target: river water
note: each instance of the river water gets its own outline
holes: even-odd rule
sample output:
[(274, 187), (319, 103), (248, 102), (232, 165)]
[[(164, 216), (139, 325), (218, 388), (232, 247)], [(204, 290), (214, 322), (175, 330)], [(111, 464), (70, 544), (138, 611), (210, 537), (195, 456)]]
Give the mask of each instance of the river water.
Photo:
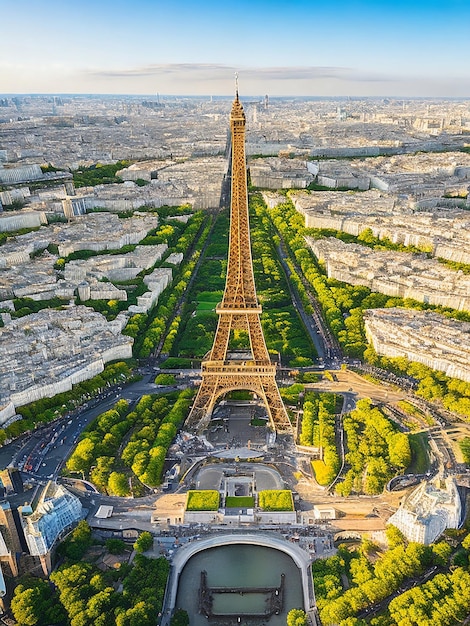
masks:
[[(293, 608), (303, 608), (303, 598), (300, 572), (292, 558), (285, 553), (275, 549), (257, 545), (231, 544), (207, 549), (194, 555), (186, 564), (180, 576), (176, 604), (176, 608), (186, 609), (190, 618), (190, 626), (210, 626), (238, 624), (242, 626), (285, 626), (287, 613)], [(281, 574), (285, 573), (284, 606), (282, 612), (269, 618), (261, 617), (246, 619), (213, 617), (209, 619), (198, 613), (200, 578), (201, 570), (207, 571), (207, 586), (212, 587), (235, 587), (240, 588), (279, 587), (281, 583)], [(215, 595), (213, 607), (217, 614), (255, 613), (261, 615), (266, 604), (266, 595), (261, 593), (224, 593)]]

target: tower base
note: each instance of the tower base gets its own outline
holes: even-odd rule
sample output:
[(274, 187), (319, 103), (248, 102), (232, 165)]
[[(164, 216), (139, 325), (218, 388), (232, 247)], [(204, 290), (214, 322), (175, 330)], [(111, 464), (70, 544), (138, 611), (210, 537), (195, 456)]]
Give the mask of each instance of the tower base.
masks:
[(272, 427), (279, 433), (292, 433), (292, 427), (279, 392), (275, 377), (276, 366), (269, 364), (261, 364), (254, 361), (229, 361), (207, 361), (202, 364), (202, 382), (185, 426), (200, 432), (206, 428), (210, 420), (211, 415), (218, 398), (225, 393), (236, 390), (243, 390), (255, 392), (263, 401), (267, 410)]

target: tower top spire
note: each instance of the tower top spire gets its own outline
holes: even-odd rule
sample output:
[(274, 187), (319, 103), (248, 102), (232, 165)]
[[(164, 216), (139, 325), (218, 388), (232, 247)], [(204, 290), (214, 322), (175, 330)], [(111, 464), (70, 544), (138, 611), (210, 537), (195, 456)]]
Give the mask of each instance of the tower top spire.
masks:
[(243, 126), (245, 122), (245, 116), (242, 105), (239, 99), (238, 86), (238, 71), (235, 74), (235, 85), (236, 93), (235, 98), (232, 105), (231, 118), (232, 121), (237, 120), (237, 123), (243, 122)]

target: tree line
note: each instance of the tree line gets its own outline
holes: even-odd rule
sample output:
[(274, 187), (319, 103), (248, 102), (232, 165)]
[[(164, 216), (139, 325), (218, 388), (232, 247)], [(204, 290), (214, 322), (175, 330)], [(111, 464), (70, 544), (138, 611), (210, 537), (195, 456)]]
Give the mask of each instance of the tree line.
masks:
[(157, 306), (147, 314), (140, 313), (131, 317), (123, 333), (135, 338), (134, 354), (141, 358), (147, 358), (157, 347), (165, 335), (165, 341), (161, 351), (168, 353), (172, 350), (181, 320), (180, 316), (172, 317), (178, 302), (184, 293), (190, 280), (211, 225), (210, 218), (205, 218), (200, 211), (188, 224), (188, 228), (182, 235), (172, 251), (186, 254), (191, 247), (194, 247), (191, 256), (185, 259), (183, 263), (177, 271), (171, 284), (160, 294)]
[(131, 412), (125, 399), (118, 401), (113, 408), (99, 415), (83, 432), (77, 445), (66, 463), (66, 467), (69, 472), (77, 472), (88, 478), (102, 492), (117, 496), (138, 495), (143, 495), (143, 485), (152, 488), (161, 484), (164, 464), (168, 449), (185, 418), (194, 392), (190, 389), (161, 396), (144, 394)]
[[(337, 624), (341, 626), (357, 626), (368, 623), (355, 617), (360, 612), (392, 595), (408, 580), (420, 576), (431, 566), (446, 566), (452, 550), (448, 543), (444, 541), (428, 546), (413, 542), (407, 543), (399, 531), (394, 526), (389, 526), (386, 531), (389, 547), (383, 552), (368, 539), (364, 539), (359, 549), (351, 550), (341, 545), (336, 556), (315, 561), (312, 566), (316, 598), (322, 623), (326, 626)], [(388, 626), (406, 624), (421, 626), (429, 622), (409, 621), (400, 623), (388, 618), (392, 612), (406, 604), (409, 592), (404, 592), (390, 602), (391, 611), (387, 617), (386, 611), (377, 618), (370, 621), (377, 626)], [(466, 593), (467, 608), (470, 607), (470, 593)], [(428, 597), (428, 611), (433, 606), (432, 599)], [(345, 579), (349, 580), (347, 589), (343, 584)], [(455, 622), (438, 622), (434, 624), (450, 624)], [(440, 597), (436, 593), (436, 600)]]
[(4, 428), (0, 430), (0, 445), (11, 439), (15, 438), (24, 433), (34, 429), (38, 425), (50, 422), (70, 412), (87, 400), (93, 397), (111, 385), (136, 379), (130, 363), (125, 362), (108, 363), (101, 374), (77, 384), (69, 391), (57, 394), (52, 397), (43, 398), (20, 408), (22, 419), (13, 422)]
[(371, 345), (365, 350), (364, 357), (369, 363), (400, 375), (404, 374), (417, 380), (418, 384), (414, 391), (416, 395), (421, 397), (430, 402), (438, 402), (445, 408), (461, 415), (465, 418), (470, 418), (470, 383), (459, 379), (449, 377), (442, 372), (434, 370), (423, 364), (409, 361), (403, 357), (388, 358), (377, 355)]
[[(378, 356), (366, 338), (362, 312), (366, 309), (398, 306), (423, 310), (434, 310), (445, 316), (464, 321), (470, 320), (470, 313), (439, 306), (435, 306), (409, 299), (393, 297), (371, 291), (366, 287), (351, 285), (327, 277), (325, 270), (307, 247), (304, 238), (305, 234), (316, 237), (328, 235), (327, 231), (305, 228), (304, 217), (296, 211), (291, 201), (287, 197), (285, 202), (268, 211), (273, 223), (285, 242), (292, 257), (313, 289), (322, 309), (324, 318), (329, 327), (340, 343), (343, 350), (350, 357), (362, 359), (388, 370), (403, 373), (415, 378), (419, 381), (416, 393), (426, 399), (441, 402), (444, 407), (465, 417), (470, 417), (470, 384), (460, 380), (450, 378), (442, 373), (415, 362), (410, 362), (404, 358), (391, 359)], [(369, 242), (370, 236), (365, 231), (362, 243), (379, 244), (376, 242)], [(341, 239), (353, 237), (342, 233)]]
[(399, 432), (396, 427), (378, 408), (373, 406), (369, 399), (362, 399), (357, 402), (355, 409), (343, 418), (343, 424), (348, 452), (346, 453), (347, 471), (343, 481), (337, 484), (336, 490), (340, 495), (347, 496), (353, 493), (363, 493), (371, 495), (375, 495), (382, 492), (387, 482), (395, 475), (403, 472), (411, 462), (411, 451), (409, 437), (406, 433)]
[(75, 187), (93, 186), (101, 184), (122, 183), (122, 179), (116, 176), (117, 171), (118, 171), (129, 166), (131, 162), (126, 160), (120, 160), (113, 164), (109, 164), (105, 165), (100, 163), (95, 164), (88, 167), (83, 167), (72, 172), (73, 180)]
[(336, 446), (335, 416), (339, 397), (334, 394), (328, 393), (317, 394), (310, 392), (306, 394), (303, 406), (302, 424), (299, 439), (300, 445), (314, 446), (320, 449), (320, 458), (312, 461), (312, 465), (316, 481), (323, 486), (329, 485), (334, 479), (338, 473), (341, 463)]

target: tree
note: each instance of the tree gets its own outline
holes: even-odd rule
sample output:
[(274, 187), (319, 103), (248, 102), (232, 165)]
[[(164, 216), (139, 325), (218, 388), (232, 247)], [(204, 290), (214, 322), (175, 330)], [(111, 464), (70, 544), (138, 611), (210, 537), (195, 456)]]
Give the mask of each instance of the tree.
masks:
[(23, 578), (21, 583), (17, 585), (11, 603), (11, 609), (15, 619), (22, 626), (39, 626), (52, 623), (64, 622), (65, 616), (63, 609), (58, 602), (55, 594), (51, 594), (51, 590), (49, 585), (45, 580), (34, 578)]
[(175, 385), (176, 383), (176, 379), (174, 375), (172, 374), (160, 373), (155, 379), (155, 384), (160, 385)]
[(124, 540), (111, 538), (106, 540), (106, 548), (110, 554), (120, 554), (124, 553), (126, 549), (126, 545)]
[(113, 470), (113, 466), (115, 462), (115, 457), (101, 456), (96, 459), (96, 466), (91, 470), (90, 474), (90, 478), (97, 488), (104, 491), (106, 489), (111, 471)]
[(470, 466), (470, 437), (464, 437), (459, 443), (465, 463)]
[(85, 520), (81, 520), (71, 534), (58, 548), (64, 553), (67, 558), (73, 561), (77, 561), (81, 560), (86, 551), (91, 544), (91, 528)]
[(111, 494), (123, 497), (130, 494), (130, 489), (128, 480), (124, 473), (117, 472), (112, 472), (109, 477), (108, 482), (108, 489)]
[(106, 620), (107, 613), (112, 609), (114, 588), (108, 587), (94, 595), (88, 600), (87, 607), (87, 616), (92, 619), (94, 625), (98, 625), (101, 617), (104, 617), (100, 620), (103, 624), (110, 625), (110, 622)]
[(394, 466), (402, 470), (409, 466), (411, 459), (411, 450), (408, 436), (404, 433), (396, 433), (388, 439), (390, 463)]
[(189, 620), (189, 616), (186, 610), (180, 609), (176, 609), (170, 621), (170, 626), (189, 626), (190, 621)]
[(142, 601), (136, 603), (130, 608), (123, 612), (119, 612), (116, 616), (116, 626), (154, 626), (155, 622), (155, 616), (153, 613), (153, 607), (149, 606), (146, 602)]
[(291, 609), (287, 616), (287, 626), (307, 626), (308, 622), (308, 618), (306, 613), (300, 609)]
[(88, 473), (94, 458), (95, 446), (94, 442), (87, 438), (78, 443), (73, 453), (68, 460), (66, 464), (67, 469), (72, 472), (81, 472)]
[(16, 588), (14, 597), (11, 602), (11, 609), (16, 620), (23, 626), (33, 626), (40, 623), (41, 619), (41, 610), (42, 606), (40, 594), (38, 590), (30, 588), (25, 589), (21, 584)]
[(435, 543), (432, 547), (433, 562), (437, 565), (446, 566), (452, 553), (452, 549), (450, 545), (444, 541), (440, 541), (442, 542)]
[(133, 547), (137, 552), (141, 553), (145, 552), (149, 550), (153, 547), (153, 537), (151, 533), (147, 531), (145, 531), (140, 534)]
[(462, 547), (468, 551), (470, 551), (470, 533), (468, 533), (465, 537), (462, 542)]
[(389, 549), (392, 549), (396, 547), (401, 545), (405, 545), (406, 541), (405, 537), (401, 531), (397, 527), (392, 524), (388, 524), (386, 528), (385, 533)]
[(78, 589), (85, 586), (92, 570), (92, 566), (88, 563), (75, 563), (75, 564), (62, 567), (51, 574), (50, 578), (52, 581), (58, 588), (60, 592), (65, 591), (71, 588)]

